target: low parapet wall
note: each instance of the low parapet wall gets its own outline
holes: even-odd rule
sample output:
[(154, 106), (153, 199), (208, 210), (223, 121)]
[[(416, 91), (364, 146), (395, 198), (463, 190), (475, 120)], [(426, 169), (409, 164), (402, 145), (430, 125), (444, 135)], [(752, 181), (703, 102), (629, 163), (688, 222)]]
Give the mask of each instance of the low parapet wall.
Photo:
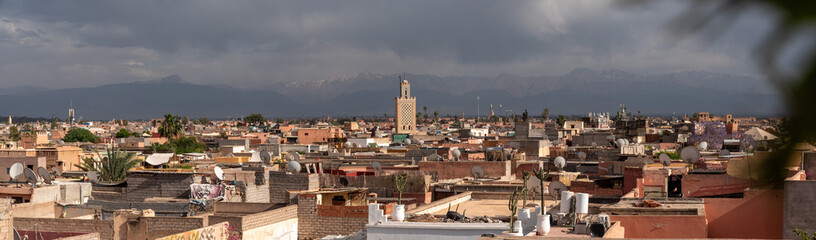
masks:
[(430, 203), (410, 210), (405, 213), (410, 214), (417, 215), (420, 214), (431, 214), (447, 208), (450, 205), (455, 205), (472, 199), (472, 192), (466, 192), (455, 195), (436, 201)]

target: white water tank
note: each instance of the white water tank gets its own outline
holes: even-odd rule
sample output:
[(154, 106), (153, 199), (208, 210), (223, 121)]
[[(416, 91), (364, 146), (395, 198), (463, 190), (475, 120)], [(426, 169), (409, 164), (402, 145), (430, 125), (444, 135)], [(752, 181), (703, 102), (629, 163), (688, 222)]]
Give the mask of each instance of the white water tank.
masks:
[(561, 200), (559, 212), (562, 213), (569, 213), (570, 208), (571, 204), (571, 198), (573, 197), (574, 193), (570, 191), (563, 191), (561, 194)]
[(588, 212), (589, 194), (585, 193), (577, 193), (576, 196), (576, 213), (581, 214), (587, 214)]

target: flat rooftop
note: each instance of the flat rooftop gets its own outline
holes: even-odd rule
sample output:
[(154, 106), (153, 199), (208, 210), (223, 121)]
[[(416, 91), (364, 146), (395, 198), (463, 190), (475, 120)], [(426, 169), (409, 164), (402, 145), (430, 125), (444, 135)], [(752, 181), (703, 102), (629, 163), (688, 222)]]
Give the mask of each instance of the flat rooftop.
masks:
[(637, 205), (645, 199), (622, 199), (617, 203), (600, 207), (601, 212), (617, 215), (704, 215), (704, 204), (702, 199), (694, 198), (664, 198), (646, 199), (649, 200), (653, 200), (661, 205), (657, 207), (638, 207)]
[[(481, 200), (470, 200), (458, 204), (459, 211), (458, 209), (459, 214), (464, 212), (466, 216), (486, 216), (490, 217), (497, 216), (510, 216), (510, 211), (508, 208), (508, 200), (492, 199), (485, 199)], [(446, 207), (445, 209), (431, 213), (434, 215), (445, 215), (448, 211)], [(556, 201), (546, 200), (544, 205), (552, 206)], [(528, 200), (528, 206), (532, 203), (539, 204), (540, 200)], [(450, 206), (451, 211), (455, 211), (457, 207), (455, 204)], [(518, 200), (519, 211), (521, 210), (523, 202)]]

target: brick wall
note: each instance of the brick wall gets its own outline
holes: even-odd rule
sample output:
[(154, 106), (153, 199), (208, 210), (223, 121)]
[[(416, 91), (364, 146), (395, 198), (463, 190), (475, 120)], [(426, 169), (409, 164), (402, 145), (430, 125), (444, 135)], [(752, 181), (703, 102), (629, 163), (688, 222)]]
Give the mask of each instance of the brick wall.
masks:
[[(299, 194), (297, 214), (298, 220), (298, 239), (318, 239), (330, 235), (349, 235), (365, 228), (368, 220), (367, 206), (359, 206), (349, 207), (351, 209), (338, 216), (322, 216), (318, 214), (322, 212), (326, 215), (332, 215), (326, 212), (327, 209), (322, 207), (335, 207), (333, 206), (319, 206), (323, 209), (321, 212), (316, 204), (317, 199), (315, 194)], [(358, 208), (364, 208), (360, 211)]]
[(244, 231), (272, 224), (291, 219), (297, 218), (297, 211), (298, 209), (296, 205), (292, 205), (280, 208), (272, 210), (254, 214), (243, 216), (242, 223), (242, 228)]
[(100, 239), (106, 240), (110, 240), (114, 239), (113, 220), (96, 220), (74, 219), (62, 219), (40, 218), (14, 218), (13, 221), (14, 227), (21, 230), (34, 230), (36, 225), (36, 229), (42, 231), (64, 231), (68, 229), (73, 232), (93, 233), (95, 232), (100, 233)]
[[(369, 193), (377, 193), (379, 197), (397, 197), (394, 194), (396, 189), (393, 175), (367, 176), (348, 176), (324, 174), (319, 176), (321, 188), (343, 187), (340, 183), (340, 178), (345, 178), (348, 182), (347, 187), (354, 187), (367, 188)], [(432, 176), (425, 175), (418, 171), (405, 171), (397, 174), (406, 173), (408, 177), (404, 191), (404, 195), (406, 192), (423, 193), (429, 191)]]
[(132, 172), (128, 174), (127, 185), (127, 196), (128, 201), (142, 201), (145, 199), (155, 197), (182, 198), (189, 198), (190, 194), (190, 186), (193, 182), (193, 173), (171, 173), (149, 172)]
[(207, 218), (189, 217), (144, 217), (140, 219), (140, 220), (145, 222), (148, 233), (149, 232), (169, 232), (166, 235), (187, 231), (203, 227), (207, 225)]
[(157, 240), (166, 240), (189, 239), (203, 239), (220, 240), (224, 240), (228, 239), (228, 229), (230, 225), (225, 222), (220, 222), (206, 227), (194, 229), (180, 233), (175, 234), (154, 239)]
[(269, 203), (280, 203), (287, 204), (291, 202), (286, 191), (289, 190), (306, 190), (319, 188), (319, 178), (318, 174), (287, 174), (286, 172), (278, 171), (269, 171)]
[(0, 239), (9, 240), (13, 239), (11, 231), (12, 227), (12, 222), (11, 218), (12, 218), (11, 208), (13, 203), (13, 199), (0, 199)]
[(99, 233), (86, 233), (88, 234), (84, 234), (70, 237), (57, 238), (56, 240), (100, 240), (101, 238)]
[(433, 162), (425, 161), (423, 162), (419, 162), (420, 171), (434, 171), (438, 172), (438, 179), (451, 179), (467, 177), (472, 177), (471, 168), (475, 166), (481, 166), (485, 172), (485, 177), (502, 177), (511, 176), (511, 161), (472, 161), (450, 162)]

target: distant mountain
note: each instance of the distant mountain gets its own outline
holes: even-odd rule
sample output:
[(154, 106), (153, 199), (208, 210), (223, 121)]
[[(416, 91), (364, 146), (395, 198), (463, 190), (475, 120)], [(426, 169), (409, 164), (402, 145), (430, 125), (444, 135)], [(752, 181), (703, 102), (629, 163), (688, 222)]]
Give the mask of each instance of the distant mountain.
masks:
[[(552, 114), (585, 114), (589, 112), (615, 112), (619, 104), (625, 104), (631, 112), (641, 111), (645, 114), (677, 114), (707, 111), (717, 114), (724, 113), (762, 115), (779, 114), (780, 99), (762, 79), (710, 72), (682, 72), (669, 74), (641, 75), (618, 70), (598, 71), (580, 68), (561, 76), (546, 76), (524, 77), (511, 74), (501, 74), (495, 77), (441, 76), (407, 74), (412, 86), (412, 94), (417, 97), (418, 110), (422, 112), (423, 106), (428, 106), (428, 116), (437, 111), (442, 115), (475, 115), (479, 111), (486, 116), (492, 103), (495, 114), (512, 113), (520, 114), (525, 108), (534, 116), (539, 116), (544, 108), (549, 108)], [(362, 73), (354, 76), (339, 76), (322, 80), (293, 82), (247, 89), (235, 88), (225, 84), (209, 85), (193, 84), (175, 75), (156, 80), (106, 85), (97, 87), (0, 93), (0, 102), (12, 104), (0, 104), (0, 116), (11, 114), (15, 116), (49, 117), (53, 114), (65, 119), (69, 102), (73, 101), (78, 116), (88, 119), (110, 119), (114, 118), (141, 119), (160, 118), (165, 112), (195, 117), (224, 118), (259, 113), (269, 117), (332, 116), (394, 115), (394, 99), (398, 94), (398, 75)], [(478, 95), (480, 104), (475, 103)]]
[(274, 116), (283, 113), (290, 114), (300, 107), (296, 104), (278, 93), (267, 91), (255, 91), (200, 85), (189, 83), (176, 76), (171, 76), (166, 78), (148, 81), (106, 85), (97, 87), (60, 89), (15, 96), (7, 95), (0, 95), (0, 102), (16, 104), (0, 104), (0, 113), (6, 115), (11, 114), (15, 116), (36, 116), (49, 117), (53, 114), (62, 119), (66, 118), (69, 104), (72, 100), (77, 116), (86, 119), (111, 119), (115, 118), (136, 119), (161, 118), (166, 112), (193, 117), (237, 117), (254, 113), (262, 113), (268, 116)]
[(43, 92), (49, 90), (48, 88), (32, 86), (16, 86), (18, 87), (4, 88), (0, 88), (0, 95), (21, 95), (39, 92)]

